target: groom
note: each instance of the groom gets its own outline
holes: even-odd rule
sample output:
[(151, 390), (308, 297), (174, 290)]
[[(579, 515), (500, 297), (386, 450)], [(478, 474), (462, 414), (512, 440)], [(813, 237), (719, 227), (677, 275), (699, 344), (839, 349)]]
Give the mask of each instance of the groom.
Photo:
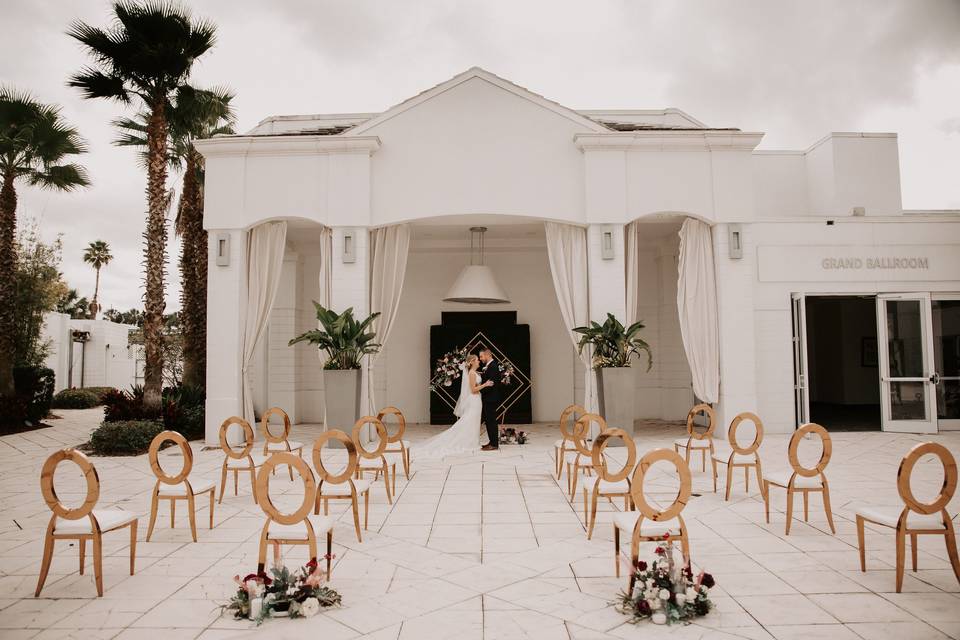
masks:
[(482, 406), (482, 417), (486, 427), (489, 443), (481, 447), (483, 451), (499, 450), (499, 427), (497, 417), (497, 412), (501, 401), (500, 390), (502, 383), (502, 372), (499, 365), (494, 359), (492, 353), (489, 349), (485, 348), (479, 352), (479, 358), (483, 364), (481, 371), (481, 376), (485, 383), (489, 385), (481, 390)]

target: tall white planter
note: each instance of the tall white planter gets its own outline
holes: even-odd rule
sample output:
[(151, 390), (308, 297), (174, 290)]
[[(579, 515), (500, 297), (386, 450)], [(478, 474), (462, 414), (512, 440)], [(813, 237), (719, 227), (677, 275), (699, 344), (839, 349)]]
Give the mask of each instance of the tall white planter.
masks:
[[(608, 428), (621, 428), (629, 434), (633, 434), (634, 392), (634, 377), (630, 367), (617, 367), (615, 368), (602, 368), (598, 370), (600, 412), (607, 424)], [(611, 441), (612, 446), (621, 444), (620, 440)]]
[(339, 429), (350, 435), (356, 420), (360, 418), (361, 371), (357, 370), (324, 370), (325, 430)]

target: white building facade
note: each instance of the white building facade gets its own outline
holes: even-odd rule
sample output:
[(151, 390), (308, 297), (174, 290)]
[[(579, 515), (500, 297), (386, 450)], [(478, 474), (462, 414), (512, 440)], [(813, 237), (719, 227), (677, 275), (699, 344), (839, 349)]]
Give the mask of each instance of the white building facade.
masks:
[[(467, 258), (467, 228), (487, 226), (487, 260), (512, 301), (492, 308), (516, 311), (519, 321), (530, 325), (533, 420), (552, 421), (572, 401), (583, 402), (587, 379), (569, 333), (570, 308), (557, 293), (557, 244), (544, 225), (583, 230), (585, 251), (575, 270), (587, 289), (575, 311), (599, 322), (610, 312), (623, 321), (641, 319), (655, 358), (651, 370), (635, 366), (635, 418), (681, 420), (698, 397), (713, 401), (723, 425), (740, 411), (755, 411), (770, 431), (785, 432), (810, 419), (828, 426), (926, 432), (960, 427), (960, 212), (905, 212), (901, 205), (897, 137), (887, 133), (833, 133), (801, 151), (757, 151), (763, 133), (709, 127), (680, 111), (574, 111), (475, 67), (382, 113), (272, 117), (245, 135), (214, 138), (197, 144), (206, 159), (205, 226), (210, 233), (208, 324), (207, 439), (214, 443), (222, 419), (244, 413), (245, 397), (257, 411), (280, 405), (298, 422), (322, 422), (322, 363), (311, 346), (287, 347), (287, 340), (316, 325), (312, 301), (357, 312), (384, 311), (385, 346), (369, 374), (371, 405), (398, 405), (412, 422), (428, 421), (429, 327), (445, 312), (472, 308), (441, 299)], [(703, 224), (713, 254), (707, 273), (716, 301), (705, 328), (718, 352), (704, 361), (691, 351), (690, 312), (678, 311), (678, 286), (685, 282), (679, 232), (687, 219)], [(394, 255), (402, 246), (402, 292), (384, 285), (383, 255)], [(253, 232), (284, 221), (278, 247)], [(700, 390), (711, 376), (720, 380), (714, 392)], [(388, 229), (401, 229), (404, 237), (397, 243)]]

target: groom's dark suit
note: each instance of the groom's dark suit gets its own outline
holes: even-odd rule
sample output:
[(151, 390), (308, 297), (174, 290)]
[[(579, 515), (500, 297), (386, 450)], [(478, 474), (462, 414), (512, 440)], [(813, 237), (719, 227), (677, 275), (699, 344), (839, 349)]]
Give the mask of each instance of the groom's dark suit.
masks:
[(481, 389), (482, 407), (482, 415), (487, 431), (490, 446), (499, 447), (499, 429), (497, 414), (501, 401), (502, 372), (497, 360), (492, 360), (483, 367), (481, 374), (483, 382), (490, 381), (492, 386)]

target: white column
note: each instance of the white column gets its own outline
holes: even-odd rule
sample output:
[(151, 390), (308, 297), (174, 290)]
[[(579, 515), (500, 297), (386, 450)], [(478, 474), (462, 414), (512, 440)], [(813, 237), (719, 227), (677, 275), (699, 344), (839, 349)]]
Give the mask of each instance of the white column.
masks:
[[(590, 307), (589, 312), (590, 319), (602, 323), (607, 313), (611, 313), (623, 323), (626, 318), (626, 304), (625, 295), (626, 287), (625, 272), (624, 225), (620, 224), (601, 225), (590, 224), (587, 231), (588, 253), (588, 282)], [(602, 238), (604, 230), (613, 230), (613, 257), (607, 260), (602, 257)]]
[[(205, 441), (208, 446), (218, 446), (220, 425), (226, 418), (242, 414), (240, 394), (241, 384), (241, 329), (246, 301), (246, 232), (241, 229), (209, 229), (208, 249), (207, 354), (205, 420)], [(216, 263), (221, 240), (228, 244), (228, 264), (222, 267)]]
[(729, 255), (728, 230), (726, 224), (716, 224), (713, 229), (714, 256), (716, 268), (720, 356), (720, 399), (717, 406), (718, 432), (725, 432), (730, 420), (738, 413), (745, 411), (757, 411), (754, 290), (755, 276), (755, 253), (749, 227), (744, 224), (742, 235), (742, 259), (731, 259)]

